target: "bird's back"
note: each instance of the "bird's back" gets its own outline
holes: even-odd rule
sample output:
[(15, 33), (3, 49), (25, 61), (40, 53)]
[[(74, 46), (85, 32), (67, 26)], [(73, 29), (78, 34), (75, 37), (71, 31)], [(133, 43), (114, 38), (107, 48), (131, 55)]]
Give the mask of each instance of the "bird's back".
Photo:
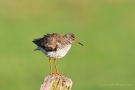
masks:
[(48, 52), (51, 51), (56, 51), (57, 49), (57, 43), (61, 43), (63, 38), (63, 36), (59, 34), (55, 33), (51, 34), (49, 34), (45, 35), (41, 38), (34, 39), (33, 42), (34, 43), (38, 46), (43, 48), (44, 50)]

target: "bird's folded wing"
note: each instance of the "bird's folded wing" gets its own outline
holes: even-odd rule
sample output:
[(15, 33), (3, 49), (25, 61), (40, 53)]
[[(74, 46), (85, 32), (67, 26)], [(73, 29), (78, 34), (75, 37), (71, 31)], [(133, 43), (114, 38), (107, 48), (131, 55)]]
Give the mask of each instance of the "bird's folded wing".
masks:
[(63, 37), (59, 34), (55, 33), (51, 34), (44, 35), (44, 37), (36, 39), (33, 40), (34, 43), (38, 46), (42, 47), (44, 50), (49, 51), (56, 51), (57, 49), (57, 43), (60, 43), (61, 41), (60, 37), (61, 38)]

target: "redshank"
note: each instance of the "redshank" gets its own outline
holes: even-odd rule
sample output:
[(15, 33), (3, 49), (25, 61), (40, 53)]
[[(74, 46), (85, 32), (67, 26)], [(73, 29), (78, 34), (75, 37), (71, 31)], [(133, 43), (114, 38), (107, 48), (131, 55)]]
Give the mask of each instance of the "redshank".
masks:
[[(37, 46), (37, 48), (33, 51), (38, 50), (42, 51), (47, 57), (49, 57), (50, 70), (50, 74), (56, 74), (60, 75), (58, 72), (58, 70), (56, 64), (56, 59), (61, 58), (65, 56), (69, 50), (71, 46), (72, 42), (75, 42), (81, 45), (84, 45), (82, 44), (76, 40), (74, 35), (73, 33), (69, 33), (63, 36), (59, 34), (55, 33), (51, 33), (53, 34), (48, 34), (43, 36), (43, 37), (35, 39), (31, 42), (35, 43)], [(57, 72), (52, 72), (51, 58), (55, 59), (54, 60), (54, 63), (56, 71)]]

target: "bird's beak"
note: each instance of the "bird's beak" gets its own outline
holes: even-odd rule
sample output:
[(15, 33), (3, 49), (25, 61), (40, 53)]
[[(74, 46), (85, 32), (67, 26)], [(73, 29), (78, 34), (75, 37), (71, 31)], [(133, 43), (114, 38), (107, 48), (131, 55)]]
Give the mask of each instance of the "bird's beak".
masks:
[(76, 40), (73, 41), (83, 46), (84, 45)]

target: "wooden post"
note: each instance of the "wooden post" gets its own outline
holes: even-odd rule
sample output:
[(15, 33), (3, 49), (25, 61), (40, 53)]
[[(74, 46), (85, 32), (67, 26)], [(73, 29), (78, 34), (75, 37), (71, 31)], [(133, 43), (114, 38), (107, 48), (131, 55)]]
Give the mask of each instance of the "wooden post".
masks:
[(54, 75), (49, 75), (46, 77), (45, 78), (42, 84), (41, 85), (40, 90), (71, 90), (72, 84), (72, 80), (64, 76)]

